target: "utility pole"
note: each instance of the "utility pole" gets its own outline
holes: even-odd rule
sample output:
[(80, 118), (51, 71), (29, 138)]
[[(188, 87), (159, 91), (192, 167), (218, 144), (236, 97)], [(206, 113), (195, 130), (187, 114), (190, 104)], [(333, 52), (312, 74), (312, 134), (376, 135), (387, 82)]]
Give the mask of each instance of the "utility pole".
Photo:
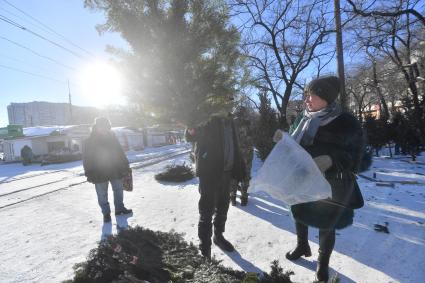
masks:
[(69, 80), (68, 81), (68, 87), (69, 95), (68, 93), (69, 105), (70, 121), (70, 125), (74, 124), (73, 123), (73, 120), (72, 107), (71, 94)]
[(340, 102), (343, 109), (347, 110), (348, 106), (346, 100), (345, 84), (344, 63), (343, 52), (342, 33), (341, 26), (340, 5), (340, 1), (338, 0), (334, 0), (334, 13), (335, 17), (336, 35), (337, 62), (338, 66), (338, 76), (340, 80)]

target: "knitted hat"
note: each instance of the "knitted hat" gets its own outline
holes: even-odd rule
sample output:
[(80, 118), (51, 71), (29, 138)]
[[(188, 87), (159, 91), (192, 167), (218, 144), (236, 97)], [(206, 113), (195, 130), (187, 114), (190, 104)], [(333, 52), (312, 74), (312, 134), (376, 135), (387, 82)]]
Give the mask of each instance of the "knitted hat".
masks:
[(326, 101), (330, 104), (336, 100), (340, 91), (340, 81), (338, 77), (334, 76), (323, 76), (325, 77), (320, 77), (311, 81), (307, 86), (306, 88), (306, 92), (311, 92), (316, 95), (320, 97)]
[(95, 127), (111, 128), (111, 126), (110, 122), (107, 118), (103, 117), (99, 117), (95, 118)]

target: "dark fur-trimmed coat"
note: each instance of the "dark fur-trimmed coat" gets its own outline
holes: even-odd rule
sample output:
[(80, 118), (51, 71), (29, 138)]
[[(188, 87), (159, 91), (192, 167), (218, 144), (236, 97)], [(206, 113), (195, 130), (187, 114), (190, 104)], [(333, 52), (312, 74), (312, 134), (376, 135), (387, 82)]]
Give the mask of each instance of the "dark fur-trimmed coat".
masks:
[(363, 200), (355, 175), (359, 168), (363, 155), (365, 143), (361, 126), (357, 119), (353, 115), (344, 112), (330, 123), (319, 128), (312, 145), (303, 147), (313, 158), (322, 155), (329, 155), (332, 160), (332, 167), (325, 172), (325, 177), (330, 184), (332, 189), (332, 198), (313, 202), (298, 204), (291, 207), (292, 214), (296, 221), (303, 223), (307, 225), (323, 229), (342, 229), (352, 224), (354, 214), (353, 209), (359, 208), (363, 206)]

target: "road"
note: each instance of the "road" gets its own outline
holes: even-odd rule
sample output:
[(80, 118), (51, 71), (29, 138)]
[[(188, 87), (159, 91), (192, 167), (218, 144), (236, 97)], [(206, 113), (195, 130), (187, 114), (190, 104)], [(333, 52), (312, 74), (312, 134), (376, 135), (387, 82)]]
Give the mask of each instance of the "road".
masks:
[[(11, 206), (56, 192), (63, 190), (68, 189), (86, 182), (86, 178), (82, 167), (81, 162), (74, 163), (71, 166), (65, 169), (51, 170), (47, 169), (16, 176), (0, 181), (0, 209)], [(137, 169), (152, 165), (168, 159), (188, 153), (190, 151), (186, 145), (169, 150), (159, 151), (153, 153), (141, 154), (131, 160), (131, 168)]]

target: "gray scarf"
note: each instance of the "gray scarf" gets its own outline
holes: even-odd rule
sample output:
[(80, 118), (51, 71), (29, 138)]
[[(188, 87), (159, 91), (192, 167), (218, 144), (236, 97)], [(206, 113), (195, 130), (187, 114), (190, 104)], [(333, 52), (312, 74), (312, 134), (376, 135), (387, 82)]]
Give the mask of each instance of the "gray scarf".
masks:
[(342, 112), (340, 105), (335, 102), (333, 102), (326, 107), (316, 112), (310, 112), (306, 109), (304, 113), (303, 117), (295, 130), (291, 135), (296, 142), (304, 146), (309, 146), (313, 144), (314, 139), (319, 127), (326, 125), (332, 121), (339, 116)]

